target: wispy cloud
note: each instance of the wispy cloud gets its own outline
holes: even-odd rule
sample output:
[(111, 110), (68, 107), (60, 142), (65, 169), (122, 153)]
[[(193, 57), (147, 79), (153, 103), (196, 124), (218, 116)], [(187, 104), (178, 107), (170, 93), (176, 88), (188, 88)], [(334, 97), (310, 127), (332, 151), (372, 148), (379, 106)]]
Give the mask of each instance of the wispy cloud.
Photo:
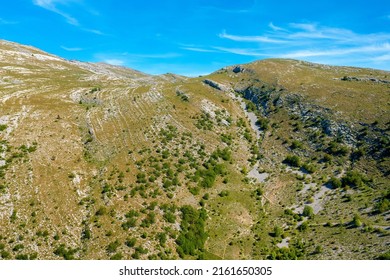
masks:
[(227, 34), (224, 30), (223, 32), (219, 34), (220, 39), (221, 38), (228, 39), (235, 41), (242, 42), (253, 42), (272, 43), (284, 43), (287, 41), (280, 39), (278, 39), (270, 38), (266, 36), (243, 36)]
[(270, 22), (268, 26), (274, 31), (286, 31), (285, 29), (275, 25), (271, 22)]
[(176, 53), (170, 53), (152, 54), (135, 54), (127, 53), (128, 56), (135, 58), (142, 58), (159, 59), (164, 59), (173, 58), (181, 56), (180, 54)]
[(19, 23), (15, 21), (4, 20), (6, 19), (0, 18), (0, 25), (11, 25)]
[(174, 58), (180, 56), (180, 54), (174, 53), (147, 54), (131, 53), (123, 52), (125, 53), (98, 53), (94, 54), (95, 62), (102, 62), (114, 65), (123, 66), (127, 66), (132, 67), (132, 65), (139, 65), (150, 64), (150, 61), (157, 62), (164, 61), (162, 60), (167, 59)]
[(67, 51), (73, 52), (85, 50), (83, 48), (75, 47), (71, 47), (61, 46), (61, 48)]
[(70, 15), (64, 12), (57, 7), (58, 4), (66, 4), (74, 1), (60, 0), (33, 0), (33, 3), (38, 6), (45, 9), (55, 13), (65, 18), (68, 23), (75, 26), (79, 26), (79, 23), (77, 19)]
[(209, 53), (218, 52), (218, 51), (210, 49), (195, 47), (181, 47), (181, 49), (197, 52)]
[(266, 54), (255, 49), (241, 48), (235, 48), (217, 47), (213, 47), (213, 48), (223, 52), (237, 54), (237, 55), (252, 56), (256, 57), (258, 56), (262, 56), (266, 55)]
[(360, 34), (348, 29), (336, 27), (323, 26), (317, 23), (292, 23), (282, 27), (275, 25), (272, 22), (268, 24), (269, 29), (257, 36), (252, 36), (237, 34), (229, 34), (224, 30), (218, 37), (232, 41), (227, 46), (210, 47), (210, 49), (214, 49), (239, 55), (257, 57), (281, 57), (286, 58), (309, 59), (314, 62), (338, 61), (341, 63), (352, 63), (355, 61), (370, 61), (374, 63), (385, 62), (390, 63), (390, 33), (380, 33)]
[(83, 32), (84, 31), (98, 35), (102, 35), (100, 36), (107, 35), (101, 31), (96, 29), (82, 28)]
[(104, 59), (103, 62), (109, 64), (118, 66), (122, 66), (125, 65), (126, 62), (125, 61), (120, 59), (116, 59), (112, 58), (113, 59), (106, 58), (108, 59)]
[[(66, 6), (70, 6), (72, 4), (81, 4), (80, 0), (32, 0), (35, 5), (62, 16), (66, 21), (68, 23), (73, 26), (80, 27), (80, 30), (98, 35), (105, 35), (104, 33), (99, 30), (84, 27), (83, 28), (78, 19), (66, 12), (62, 9)], [(97, 16), (99, 12), (95, 11), (94, 11), (93, 15)]]

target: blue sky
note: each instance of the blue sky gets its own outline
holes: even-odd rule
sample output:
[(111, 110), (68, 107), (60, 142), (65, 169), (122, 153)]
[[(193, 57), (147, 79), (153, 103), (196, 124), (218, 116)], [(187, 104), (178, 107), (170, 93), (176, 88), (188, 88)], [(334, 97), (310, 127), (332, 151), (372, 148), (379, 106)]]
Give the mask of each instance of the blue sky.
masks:
[(192, 76), (209, 73), (225, 66), (267, 58), (291, 58), (335, 65), (344, 65), (368, 67), (390, 70), (390, 5), (383, 0), (359, 1), (329, 0), (305, 1), (219, 0), (167, 0), (163, 1), (147, 0), (138, 1), (128, 0), (1, 0), (0, 11), (0, 38), (34, 46), (65, 58), (93, 62), (105, 62), (129, 67), (152, 74), (159, 74), (168, 72)]

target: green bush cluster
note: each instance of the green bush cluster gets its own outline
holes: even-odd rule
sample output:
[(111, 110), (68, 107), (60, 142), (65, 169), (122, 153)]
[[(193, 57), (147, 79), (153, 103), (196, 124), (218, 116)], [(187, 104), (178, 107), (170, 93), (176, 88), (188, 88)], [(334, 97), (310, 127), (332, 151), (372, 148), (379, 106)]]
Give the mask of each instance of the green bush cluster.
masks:
[(182, 259), (185, 255), (196, 256), (201, 257), (205, 242), (207, 238), (207, 235), (204, 228), (207, 216), (206, 212), (203, 208), (199, 210), (196, 209), (191, 206), (184, 206), (180, 209), (182, 216), (181, 225), (181, 230), (179, 235), (176, 240), (177, 246), (177, 252)]
[(353, 171), (348, 171), (342, 178), (342, 185), (343, 187), (347, 186), (356, 187), (361, 187), (365, 184), (371, 181), (363, 175), (357, 171), (351, 170)]
[(208, 130), (212, 130), (213, 126), (213, 122), (209, 113), (202, 113), (198, 118), (196, 124), (195, 122), (195, 126), (199, 129)]
[(296, 155), (289, 155), (285, 158), (284, 163), (285, 163), (294, 167), (299, 167), (301, 166), (301, 162), (300, 158)]
[(71, 260), (75, 259), (74, 254), (79, 250), (70, 248), (71, 247), (66, 248), (65, 244), (60, 244), (58, 248), (54, 250), (54, 254), (60, 257), (62, 257), (66, 260)]

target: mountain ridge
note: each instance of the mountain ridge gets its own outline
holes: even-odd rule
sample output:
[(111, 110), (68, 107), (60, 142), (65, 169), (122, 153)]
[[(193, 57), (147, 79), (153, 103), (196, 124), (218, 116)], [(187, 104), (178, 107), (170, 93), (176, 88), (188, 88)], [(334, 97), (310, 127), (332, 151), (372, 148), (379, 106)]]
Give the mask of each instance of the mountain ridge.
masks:
[(359, 68), (329, 66), (294, 60), (272, 59), (225, 67), (208, 75), (192, 78), (171, 74), (153, 76), (122, 67), (65, 60), (31, 48), (0, 41), (0, 259), (179, 259), (203, 258), (208, 259), (373, 259), (388, 254), (389, 224), (389, 96), (388, 71)]

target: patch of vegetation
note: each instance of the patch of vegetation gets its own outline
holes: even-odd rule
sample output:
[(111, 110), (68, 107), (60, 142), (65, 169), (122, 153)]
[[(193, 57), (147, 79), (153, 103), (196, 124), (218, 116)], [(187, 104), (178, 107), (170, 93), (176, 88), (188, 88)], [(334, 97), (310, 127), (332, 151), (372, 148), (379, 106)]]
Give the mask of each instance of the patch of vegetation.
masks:
[(66, 247), (65, 244), (59, 244), (61, 245), (54, 250), (54, 254), (65, 259), (66, 260), (71, 260), (75, 259), (75, 258), (74, 254), (79, 250), (77, 249), (73, 249), (70, 247)]
[(291, 166), (295, 167), (299, 167), (301, 166), (301, 162), (300, 158), (296, 155), (288, 155), (283, 162)]
[(196, 121), (195, 126), (199, 129), (208, 130), (212, 130), (214, 125), (210, 114), (208, 113), (202, 113), (197, 119), (197, 123)]
[(205, 231), (205, 222), (207, 218), (206, 212), (203, 208), (199, 210), (196, 209), (191, 206), (183, 206), (180, 210), (182, 214), (181, 226), (181, 230), (176, 240), (177, 246), (177, 251), (180, 257), (185, 257), (185, 255), (196, 256), (201, 259), (204, 248), (204, 244), (207, 238), (207, 235)]

